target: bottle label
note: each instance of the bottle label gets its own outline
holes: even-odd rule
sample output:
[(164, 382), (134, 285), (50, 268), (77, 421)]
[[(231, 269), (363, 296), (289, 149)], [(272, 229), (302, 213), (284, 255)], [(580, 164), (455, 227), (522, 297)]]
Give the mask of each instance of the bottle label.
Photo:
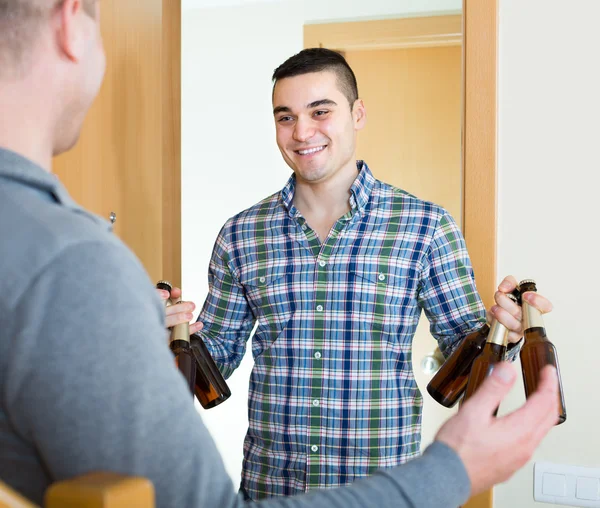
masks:
[(487, 343), (489, 343), (506, 346), (507, 342), (507, 331), (506, 327), (496, 320), (493, 320), (490, 329), (487, 340)]
[(523, 320), (523, 325), (525, 330), (532, 328), (539, 327), (544, 327), (543, 319), (540, 311), (534, 307), (524, 301), (522, 302)]

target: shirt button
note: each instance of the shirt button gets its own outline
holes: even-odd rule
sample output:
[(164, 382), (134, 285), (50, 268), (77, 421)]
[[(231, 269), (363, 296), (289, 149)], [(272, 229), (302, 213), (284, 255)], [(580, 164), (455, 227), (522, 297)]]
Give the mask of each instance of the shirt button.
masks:
[(259, 279), (260, 283), (264, 283), (266, 280), (266, 278), (264, 277), (260, 277)]
[(323, 311), (323, 307), (322, 305), (318, 305), (316, 308), (317, 311), (321, 312)]
[(320, 403), (319, 400), (316, 399), (312, 401), (312, 405), (316, 407), (318, 407)]
[(303, 224), (301, 227), (301, 228), (304, 232), (307, 228), (306, 224)]
[(326, 266), (326, 262), (322, 260), (320, 261), (319, 262), (319, 266), (324, 267)]
[(385, 280), (385, 275), (381, 273), (380, 273), (378, 277), (379, 280), (381, 281)]
[(318, 447), (317, 445), (312, 445), (311, 448), (312, 452), (317, 452), (319, 448)]
[(321, 354), (321, 353), (317, 351), (317, 352), (314, 353), (314, 358), (319, 359), (320, 359), (322, 355)]

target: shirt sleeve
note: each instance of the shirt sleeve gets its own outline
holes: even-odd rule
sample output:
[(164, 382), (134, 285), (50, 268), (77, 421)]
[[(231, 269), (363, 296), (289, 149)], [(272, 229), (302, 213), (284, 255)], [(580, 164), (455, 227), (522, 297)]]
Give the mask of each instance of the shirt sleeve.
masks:
[(255, 324), (255, 319), (244, 293), (244, 289), (231, 266), (225, 226), (218, 235), (210, 261), (208, 278), (209, 292), (198, 318), (204, 325), (203, 329), (198, 333), (204, 341), (211, 355), (225, 378), (229, 377), (241, 362), (246, 350), (246, 345)]
[(431, 334), (435, 337), (442, 352), (446, 357), (456, 348), (460, 340), (486, 322), (486, 311), (476, 288), (473, 271), (463, 236), (452, 217), (446, 211), (440, 219), (426, 256), (421, 274), (420, 289), (418, 297), (419, 304), (429, 321)]

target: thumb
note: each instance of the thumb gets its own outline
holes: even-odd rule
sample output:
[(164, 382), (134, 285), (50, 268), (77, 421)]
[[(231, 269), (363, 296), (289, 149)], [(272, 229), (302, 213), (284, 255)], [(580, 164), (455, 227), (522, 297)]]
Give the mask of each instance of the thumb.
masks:
[(171, 298), (174, 300), (181, 297), (182, 293), (181, 289), (177, 287), (173, 287), (171, 290)]
[(514, 368), (506, 362), (499, 362), (494, 368), (490, 376), (484, 381), (471, 398), (465, 402), (464, 407), (477, 406), (477, 412), (481, 414), (492, 415), (501, 402), (509, 392), (515, 382), (516, 376)]

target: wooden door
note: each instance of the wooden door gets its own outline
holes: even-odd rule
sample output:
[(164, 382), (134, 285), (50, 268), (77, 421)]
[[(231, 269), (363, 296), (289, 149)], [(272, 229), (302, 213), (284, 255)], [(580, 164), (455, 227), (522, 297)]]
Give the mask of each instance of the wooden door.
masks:
[(107, 72), (99, 95), (87, 116), (79, 143), (73, 150), (54, 160), (54, 170), (76, 200), (86, 208), (107, 219), (112, 211), (116, 214), (115, 232), (139, 257), (153, 280), (167, 278), (179, 286), (181, 275), (180, 122), (181, 0), (103, 0), (101, 7), (101, 26), (107, 57)]
[(461, 118), (461, 46), (437, 47), (392, 49), (363, 51), (349, 51), (344, 54), (357, 76), (360, 95), (367, 105), (367, 127), (358, 134), (357, 157), (366, 160), (379, 179), (408, 191), (422, 199), (435, 202), (448, 209), (458, 223), (462, 222)]

